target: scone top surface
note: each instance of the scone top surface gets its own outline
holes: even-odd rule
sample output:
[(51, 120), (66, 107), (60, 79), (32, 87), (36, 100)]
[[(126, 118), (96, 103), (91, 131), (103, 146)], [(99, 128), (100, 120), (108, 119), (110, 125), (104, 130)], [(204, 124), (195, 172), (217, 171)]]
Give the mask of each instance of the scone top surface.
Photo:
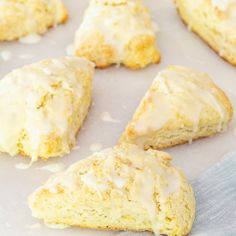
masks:
[(57, 24), (65, 22), (68, 16), (67, 10), (61, 0), (1, 0), (0, 3), (0, 40), (14, 40), (32, 34), (42, 34), (46, 32), (48, 28), (57, 25)]
[(155, 44), (157, 27), (151, 19), (149, 12), (143, 5), (142, 0), (130, 0), (132, 1), (122, 0), (117, 1), (111, 0), (104, 0), (100, 1), (96, 0), (92, 0), (85, 14), (83, 21), (78, 30), (75, 37), (75, 53), (79, 56), (84, 56), (91, 60), (99, 67), (106, 67), (112, 64), (118, 64), (122, 63), (129, 67), (134, 69), (144, 67), (150, 63), (155, 63), (160, 60), (160, 56)]
[(131, 142), (143, 146), (157, 148), (157, 149), (171, 146), (183, 143), (202, 137), (209, 136), (217, 132), (224, 130), (232, 117), (232, 107), (229, 100), (225, 95), (212, 81), (207, 74), (195, 71), (189, 68), (178, 66), (169, 66), (168, 68), (160, 72), (147, 92), (136, 111), (131, 121), (128, 125), (121, 139), (121, 142)]
[(8, 153), (11, 155), (21, 154), (29, 156), (35, 160), (39, 157), (46, 158), (53, 156), (59, 156), (69, 152), (71, 147), (75, 144), (76, 133), (81, 125), (84, 118), (86, 116), (91, 99), (91, 88), (93, 72), (93, 65), (85, 59), (64, 57), (60, 59), (47, 59), (37, 63), (14, 70), (3, 78), (0, 82), (0, 151)]
[(233, 65), (236, 65), (236, 4), (236, 0), (198, 0), (194, 1), (190, 0), (174, 0), (176, 4), (179, 13), (184, 22), (187, 24), (189, 29), (196, 33), (215, 51), (223, 58), (229, 62)]
[(181, 172), (170, 164), (170, 156), (166, 153), (150, 150), (146, 152), (133, 145), (121, 145), (94, 154), (90, 157), (75, 164), (66, 171), (52, 176), (45, 185), (41, 187), (32, 194), (29, 200), (30, 207), (34, 216), (43, 219), (48, 224), (61, 224), (84, 227), (93, 228), (142, 231), (144, 230), (153, 231), (157, 234), (162, 233), (170, 236), (179, 235), (187, 235), (191, 229), (195, 211), (195, 204), (193, 192), (190, 186)]

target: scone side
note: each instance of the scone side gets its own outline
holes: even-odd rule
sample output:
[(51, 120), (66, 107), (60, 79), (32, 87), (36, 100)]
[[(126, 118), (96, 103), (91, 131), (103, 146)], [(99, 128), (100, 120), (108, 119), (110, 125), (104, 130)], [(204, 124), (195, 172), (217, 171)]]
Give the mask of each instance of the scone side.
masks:
[[(104, 199), (97, 202), (97, 197), (90, 190), (79, 185), (78, 187), (79, 191), (70, 193), (70, 199), (68, 199), (68, 190), (57, 184), (57, 193), (52, 189), (56, 189), (54, 185), (49, 184), (50, 188), (53, 192), (50, 191), (46, 188), (42, 187), (34, 192), (29, 198), (29, 204), (34, 216), (44, 220), (46, 224), (62, 224), (87, 228), (104, 229), (142, 231), (152, 231), (150, 223), (148, 219), (146, 210), (139, 204), (134, 201), (127, 201), (125, 195), (116, 194), (111, 197), (108, 195), (102, 195)], [(161, 221), (161, 233), (168, 233), (169, 236), (181, 236), (186, 235), (190, 232), (194, 218), (195, 212), (195, 202), (193, 193), (191, 187), (188, 183), (182, 172), (178, 170), (169, 164), (169, 155), (164, 156), (164, 153), (153, 150), (148, 151), (153, 157), (160, 158), (162, 161), (163, 168), (167, 167), (171, 172), (176, 172), (178, 175), (180, 183), (180, 189), (169, 196), (167, 201), (161, 203), (161, 209), (158, 214), (158, 219), (162, 219), (162, 214), (159, 215), (159, 213), (164, 211), (167, 217), (166, 221)], [(137, 223), (129, 225), (129, 217), (127, 223), (121, 219), (121, 223), (117, 224), (116, 223), (118, 219), (112, 223), (110, 216), (106, 224), (100, 227), (96, 220), (90, 220), (83, 223), (83, 217), (88, 217), (81, 215), (80, 213), (84, 205), (83, 201), (87, 202), (89, 200), (92, 204), (84, 204), (90, 206), (90, 210), (95, 209), (99, 214), (108, 212), (100, 212), (98, 206), (103, 205), (102, 210), (107, 208), (103, 206), (109, 206), (115, 208), (110, 212), (115, 212), (119, 215), (120, 209), (127, 204), (131, 204), (130, 207), (126, 206), (127, 218), (130, 213), (130, 217), (137, 217), (142, 216), (141, 218), (146, 226), (143, 226)], [(70, 219), (60, 211), (62, 205), (58, 206), (57, 204), (63, 204), (74, 211), (78, 213), (78, 217), (74, 214), (68, 214), (74, 217)], [(89, 159), (89, 158), (83, 160), (83, 165), (79, 167), (84, 170), (84, 167)], [(155, 197), (157, 206), (159, 206), (159, 198), (156, 192)], [(175, 205), (186, 206), (180, 209)], [(68, 207), (67, 200), (70, 206), (73, 202), (74, 206)], [(172, 218), (172, 220), (169, 225), (168, 221)], [(123, 147), (128, 147), (128, 145), (123, 145)], [(56, 207), (56, 212), (52, 210)], [(118, 155), (122, 155), (122, 153), (117, 153)], [(120, 203), (122, 206), (118, 207)], [(156, 191), (161, 191), (157, 189)], [(94, 224), (90, 222), (95, 222)]]
[[(208, 38), (206, 34), (202, 33), (201, 34), (201, 30), (196, 28), (194, 24), (192, 24), (190, 28), (190, 30), (203, 40), (215, 53), (227, 62), (229, 62), (232, 66), (236, 66), (236, 56), (231, 56), (230, 51), (231, 53), (231, 47), (229, 48), (223, 52), (220, 51), (220, 45), (215, 42), (209, 38)], [(183, 6), (182, 8), (180, 1), (183, 1), (181, 0), (173, 0), (176, 6), (176, 9), (179, 16), (183, 23), (187, 26), (189, 26), (189, 20), (187, 16), (188, 15), (185, 11)], [(233, 48), (235, 48), (235, 45), (236, 39), (233, 41), (229, 41), (229, 45), (232, 45)], [(235, 49), (235, 53), (236, 55), (236, 51)]]
[(134, 70), (139, 69), (141, 69), (151, 64), (156, 64), (160, 62), (161, 58), (160, 51), (157, 49), (156, 44), (156, 38), (152, 36), (146, 35), (142, 35), (135, 37), (125, 46), (124, 53), (124, 57), (123, 64), (127, 67)]
[[(26, 27), (27, 25), (27, 21), (33, 20), (31, 19), (27, 19), (27, 17), (28, 16), (20, 14), (18, 18), (16, 16), (15, 18), (11, 16), (4, 20), (7, 22), (3, 24), (0, 24), (0, 41), (11, 41), (18, 40), (23, 37), (25, 37), (31, 34), (38, 34), (42, 35), (46, 33), (48, 29), (52, 28), (55, 24), (62, 24), (66, 22), (68, 18), (68, 12), (66, 8), (63, 3), (58, 1), (57, 4), (57, 11), (59, 11), (59, 13), (55, 13), (56, 16), (57, 14), (57, 19), (51, 19), (46, 18), (45, 16), (43, 20), (40, 14), (36, 13), (35, 19), (41, 23), (37, 23), (37, 25), (33, 30)], [(45, 14), (47, 14), (47, 11), (45, 11)], [(48, 15), (51, 17), (52, 18), (52, 15)]]
[[(144, 68), (150, 64), (156, 64), (160, 62), (161, 57), (160, 52), (156, 47), (156, 41), (155, 37), (147, 35), (141, 35), (136, 37), (131, 40), (125, 45), (124, 52), (124, 59), (120, 61), (120, 63), (131, 69), (135, 70)], [(95, 63), (97, 68), (106, 68), (110, 66), (115, 64), (119, 64), (116, 58), (117, 54), (113, 46), (106, 43), (104, 37), (99, 33), (95, 33), (88, 36), (87, 40), (83, 40), (79, 47), (77, 47), (75, 52), (76, 56), (84, 57), (90, 60)]]
[[(164, 127), (156, 131), (152, 130), (142, 135), (137, 132), (135, 128), (135, 124), (144, 113), (147, 112), (147, 108), (152, 102), (149, 97), (151, 94), (155, 94), (158, 89), (158, 83), (153, 82), (153, 83), (144, 97), (141, 101), (133, 116), (131, 120), (126, 127), (124, 132), (122, 134), (118, 143), (130, 143), (135, 144), (141, 146), (144, 144), (146, 145), (142, 146), (146, 149), (152, 148), (158, 150), (190, 142), (194, 140), (211, 136), (223, 131), (227, 127), (233, 116), (233, 108), (231, 103), (229, 99), (225, 93), (215, 84), (213, 82), (209, 84), (209, 88), (225, 110), (225, 116), (223, 120), (220, 117), (216, 112), (209, 107), (203, 111), (201, 115), (199, 124), (199, 128), (197, 132), (193, 132), (193, 124), (184, 117), (181, 118), (179, 113), (178, 115), (178, 119), (173, 120), (164, 125)], [(222, 124), (219, 131), (219, 127), (220, 123)], [(167, 137), (166, 141), (162, 140)], [(211, 117), (211, 121), (209, 121), (209, 117)], [(154, 145), (149, 145), (150, 142)], [(177, 67), (172, 69), (178, 69)], [(182, 125), (185, 128), (181, 128)], [(163, 141), (157, 141), (158, 139)], [(211, 123), (209, 126), (209, 122)]]
[[(178, 127), (182, 126), (180, 125), (185, 123), (185, 128), (177, 128), (177, 129), (173, 127), (169, 124), (165, 125), (162, 129), (155, 132), (150, 132), (148, 136), (148, 134), (141, 136), (137, 134), (133, 126), (133, 122), (130, 122), (127, 126), (119, 141), (119, 144), (124, 143), (130, 143), (135, 144), (141, 146), (146, 150), (150, 149), (161, 150), (167, 148), (176, 146), (182, 144), (188, 143), (200, 139), (210, 137), (219, 133), (218, 127), (219, 123), (214, 115), (213, 117), (217, 120), (214, 125), (208, 125), (206, 120), (201, 122), (197, 132), (193, 132), (193, 127), (189, 126), (189, 122), (183, 120), (184, 123), (180, 122), (181, 123), (174, 126)], [(229, 109), (228, 119), (223, 122), (222, 127), (226, 127), (232, 118), (232, 114)], [(152, 145), (148, 144), (152, 142)]]
[(81, 41), (77, 42), (76, 38), (75, 41), (75, 55), (80, 57), (84, 57), (91, 61), (95, 64), (97, 68), (105, 68), (115, 63), (115, 52), (112, 46), (106, 43), (104, 37), (101, 33), (97, 32), (95, 32), (88, 35)]

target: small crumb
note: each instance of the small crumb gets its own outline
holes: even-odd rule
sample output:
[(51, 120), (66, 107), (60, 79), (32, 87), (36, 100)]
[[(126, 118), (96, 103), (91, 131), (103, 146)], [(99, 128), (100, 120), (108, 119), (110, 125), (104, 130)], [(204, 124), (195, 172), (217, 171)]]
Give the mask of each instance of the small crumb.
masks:
[(50, 164), (36, 169), (41, 170), (45, 170), (50, 172), (55, 173), (62, 171), (65, 169), (65, 164), (63, 163), (53, 163), (55, 164)]
[(67, 46), (66, 49), (66, 54), (70, 56), (76, 55), (75, 54), (75, 49), (73, 44), (71, 44)]
[(38, 229), (42, 227), (43, 226), (39, 223), (35, 223), (35, 224), (25, 226), (27, 227), (25, 228), (32, 229)]
[(2, 51), (1, 50), (0, 56), (1, 54), (1, 58), (3, 61), (7, 61), (11, 60), (12, 56), (12, 53), (10, 51), (6, 50)]
[(22, 54), (18, 56), (20, 57), (18, 58), (23, 59), (31, 59), (35, 56), (32, 54)]
[(15, 168), (21, 170), (25, 170), (30, 168), (34, 161), (33, 159), (29, 162), (31, 163), (19, 163), (15, 165)]
[(90, 149), (93, 153), (96, 152), (100, 151), (102, 149), (103, 145), (99, 143), (95, 143), (91, 145), (90, 144)]
[(120, 121), (112, 118), (109, 112), (103, 112), (101, 115), (101, 119), (106, 122), (116, 123), (120, 123)]
[(48, 227), (54, 229), (63, 229), (68, 228), (71, 226), (60, 224), (44, 224)]
[(33, 35), (29, 35), (20, 39), (19, 40), (20, 43), (25, 44), (36, 44), (40, 42), (42, 38), (40, 35), (36, 34), (31, 34)]

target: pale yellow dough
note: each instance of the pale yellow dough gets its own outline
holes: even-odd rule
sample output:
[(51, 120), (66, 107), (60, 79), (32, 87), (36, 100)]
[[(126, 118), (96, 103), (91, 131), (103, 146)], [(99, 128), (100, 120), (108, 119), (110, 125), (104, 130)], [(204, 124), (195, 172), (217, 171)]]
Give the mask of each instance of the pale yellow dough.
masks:
[(42, 34), (46, 32), (48, 28), (52, 27), (60, 23), (64, 23), (67, 19), (68, 15), (67, 11), (64, 5), (61, 0), (0, 0), (0, 41), (9, 41), (19, 39), (19, 38), (33, 34)]
[(118, 1), (112, 0), (105, 0), (101, 1), (91, 0), (88, 8), (85, 13), (83, 21), (76, 33), (74, 42), (76, 55), (85, 57), (92, 61), (100, 68), (107, 67), (113, 64), (123, 64), (128, 67), (134, 69), (142, 68), (150, 64), (160, 62), (160, 53), (156, 45), (156, 27), (150, 16), (149, 12), (143, 5), (142, 0), (122, 0)]
[(174, 0), (179, 13), (184, 22), (188, 25), (189, 29), (195, 32), (212, 48), (223, 58), (236, 67), (236, 0)]
[(54, 175), (41, 187), (36, 190), (29, 198), (29, 205), (32, 211), (33, 216), (43, 220), (47, 224), (54, 224), (76, 226), (88, 228), (120, 230), (143, 231), (154, 231), (156, 235), (163, 234), (170, 236), (185, 236), (190, 232), (193, 222), (195, 214), (195, 198), (191, 187), (180, 170), (172, 166), (170, 162), (171, 158), (167, 153), (152, 150), (144, 151), (133, 145), (124, 144), (120, 146), (116, 146), (94, 154), (88, 158), (78, 162), (70, 167), (64, 172)]
[(232, 105), (227, 97), (222, 90), (215, 85), (208, 75), (191, 69), (179, 66), (170, 66), (160, 72), (147, 92), (137, 109), (121, 138), (119, 143), (131, 143), (136, 144), (146, 149), (150, 148), (159, 149), (170, 147), (175, 145), (193, 141), (200, 138), (211, 136), (217, 133), (225, 130), (232, 117), (233, 113)]
[(48, 59), (14, 70), (3, 78), (0, 83), (0, 151), (14, 156), (20, 154), (31, 157), (34, 162), (40, 157), (46, 159), (56, 156), (61, 156), (70, 152), (76, 141), (76, 136), (88, 112), (91, 101), (91, 92), (93, 72), (93, 64), (85, 59), (74, 57), (67, 57), (59, 59)]

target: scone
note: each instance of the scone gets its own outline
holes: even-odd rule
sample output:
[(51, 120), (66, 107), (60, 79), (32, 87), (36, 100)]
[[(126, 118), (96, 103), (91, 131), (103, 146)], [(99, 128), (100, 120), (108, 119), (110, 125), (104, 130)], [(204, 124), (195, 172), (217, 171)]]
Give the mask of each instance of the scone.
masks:
[(200, 138), (210, 136), (225, 129), (232, 117), (233, 111), (231, 104), (229, 100), (221, 89), (217, 87), (205, 73), (198, 72), (191, 69), (179, 66), (170, 66), (159, 73), (148, 91), (138, 107), (133, 117), (122, 136), (120, 142), (125, 142), (136, 144), (145, 149), (151, 148), (160, 149), (170, 147), (179, 144), (187, 143)]
[(37, 63), (17, 69), (5, 76), (0, 82), (0, 152), (8, 153), (12, 156), (19, 154), (31, 157), (32, 161), (36, 161), (38, 157), (45, 159), (56, 156), (60, 156), (70, 152), (76, 141), (76, 136), (88, 112), (91, 101), (91, 92), (93, 72), (93, 64), (85, 59), (73, 57), (66, 57), (61, 59), (47, 59)]
[(192, 189), (181, 171), (171, 165), (170, 161), (171, 157), (166, 153), (153, 150), (144, 151), (135, 145), (124, 144), (113, 148), (107, 149), (95, 154), (88, 158), (78, 162), (64, 172), (54, 175), (48, 180), (46, 184), (36, 190), (29, 198), (29, 205), (32, 211), (33, 216), (43, 220), (47, 224), (59, 224), (89, 228), (118, 230), (141, 231), (152, 231), (157, 235), (161, 234), (171, 236), (182, 236), (186, 235), (190, 232), (194, 218), (195, 212), (195, 201)]
[(236, 1), (234, 0), (174, 0), (176, 4), (179, 13), (183, 20), (189, 27), (193, 31), (197, 33), (200, 37), (206, 41), (208, 45), (214, 49), (219, 55), (232, 64), (236, 66)]
[(28, 35), (33, 34), (41, 34), (46, 33), (47, 29), (60, 23), (65, 22), (68, 16), (67, 11), (63, 4), (60, 0), (49, 0), (45, 1), (39, 0), (0, 0), (0, 41), (8, 41), (15, 40)]
[(155, 36), (156, 27), (150, 16), (149, 12), (143, 5), (142, 0), (91, 0), (88, 9), (87, 9), (82, 23), (76, 33), (74, 43), (75, 55), (85, 57), (95, 63), (97, 67), (102, 68), (107, 67), (113, 64), (123, 64), (128, 67), (134, 69), (142, 68), (152, 63), (158, 63), (160, 60), (160, 54), (156, 46), (156, 34)]

